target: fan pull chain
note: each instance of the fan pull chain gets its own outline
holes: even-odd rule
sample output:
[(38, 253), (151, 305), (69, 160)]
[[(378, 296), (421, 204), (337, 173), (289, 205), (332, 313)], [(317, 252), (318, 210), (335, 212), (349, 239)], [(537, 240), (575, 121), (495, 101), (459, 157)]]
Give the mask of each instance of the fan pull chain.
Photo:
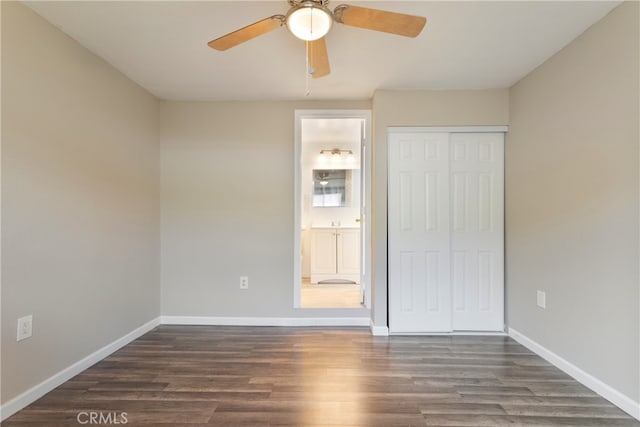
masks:
[(310, 54), (310, 44), (309, 42), (305, 42), (305, 51), (306, 49), (305, 56), (305, 86), (306, 90), (305, 92), (305, 96), (309, 96), (310, 94), (310, 83), (311, 65), (309, 60)]

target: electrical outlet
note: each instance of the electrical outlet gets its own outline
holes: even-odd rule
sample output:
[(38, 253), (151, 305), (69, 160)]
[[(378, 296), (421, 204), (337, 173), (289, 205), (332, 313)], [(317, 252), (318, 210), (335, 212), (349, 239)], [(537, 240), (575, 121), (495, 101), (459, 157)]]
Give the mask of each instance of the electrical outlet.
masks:
[(240, 279), (240, 289), (248, 289), (249, 287), (249, 285), (248, 276), (241, 276)]
[(538, 290), (537, 293), (537, 306), (541, 308), (546, 309), (546, 292)]
[(29, 315), (18, 319), (17, 326), (17, 341), (23, 340), (32, 336), (32, 315)]

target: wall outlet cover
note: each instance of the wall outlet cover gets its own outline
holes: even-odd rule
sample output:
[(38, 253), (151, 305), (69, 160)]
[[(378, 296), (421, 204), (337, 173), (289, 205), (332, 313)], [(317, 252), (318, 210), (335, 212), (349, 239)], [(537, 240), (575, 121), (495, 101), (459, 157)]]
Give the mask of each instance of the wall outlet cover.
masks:
[(23, 340), (32, 336), (32, 321), (33, 323), (32, 315), (30, 315), (19, 318), (17, 324), (17, 341)]
[(538, 290), (537, 293), (537, 306), (544, 309), (546, 308), (546, 292)]
[(248, 278), (248, 276), (241, 276), (240, 279), (240, 289), (248, 289), (249, 285)]

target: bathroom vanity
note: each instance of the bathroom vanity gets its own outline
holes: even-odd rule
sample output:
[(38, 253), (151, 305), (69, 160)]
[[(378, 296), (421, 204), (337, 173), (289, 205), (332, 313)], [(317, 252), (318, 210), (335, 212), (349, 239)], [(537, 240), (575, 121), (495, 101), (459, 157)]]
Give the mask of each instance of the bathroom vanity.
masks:
[(310, 244), (310, 279), (312, 284), (317, 284), (323, 282), (340, 282), (359, 283), (360, 277), (360, 229), (348, 227), (317, 227), (311, 229)]

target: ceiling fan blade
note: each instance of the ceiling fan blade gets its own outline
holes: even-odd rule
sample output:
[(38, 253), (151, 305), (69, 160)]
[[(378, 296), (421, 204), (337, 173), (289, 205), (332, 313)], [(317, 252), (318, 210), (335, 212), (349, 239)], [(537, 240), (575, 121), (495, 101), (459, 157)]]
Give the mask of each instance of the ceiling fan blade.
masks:
[(392, 12), (349, 5), (340, 5), (335, 8), (334, 15), (336, 21), (347, 25), (409, 37), (415, 37), (420, 34), (426, 23), (426, 17), (410, 15)]
[(310, 69), (310, 72), (313, 78), (319, 78), (328, 75), (330, 72), (330, 68), (325, 39), (324, 37), (314, 41), (306, 41), (307, 49), (308, 61)]
[(212, 48), (218, 50), (223, 51), (252, 39), (280, 27), (284, 24), (285, 18), (283, 15), (275, 15), (254, 23), (213, 40), (207, 44)]

